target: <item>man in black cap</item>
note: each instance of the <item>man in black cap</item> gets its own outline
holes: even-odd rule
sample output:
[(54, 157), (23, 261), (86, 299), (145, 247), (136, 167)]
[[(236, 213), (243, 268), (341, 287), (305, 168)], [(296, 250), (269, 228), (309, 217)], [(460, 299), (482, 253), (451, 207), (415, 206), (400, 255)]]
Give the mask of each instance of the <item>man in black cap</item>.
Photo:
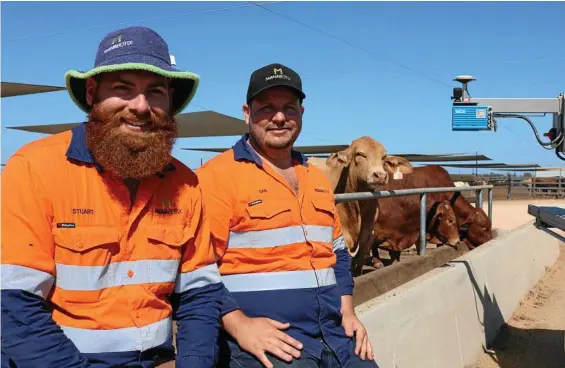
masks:
[(352, 301), (353, 281), (350, 271), (350, 258), (343, 237), (332, 188), (328, 178), (317, 168), (307, 164), (305, 157), (292, 148), (301, 131), (305, 97), (300, 76), (290, 68), (280, 64), (271, 64), (257, 70), (251, 76), (243, 113), (250, 130), (229, 150), (208, 161), (197, 173), (202, 187), (204, 202), (210, 214), (211, 236), (222, 280), (227, 289), (223, 298), (221, 316), (225, 331), (220, 339), (220, 367), (346, 367), (353, 368), (376, 367), (366, 330), (355, 314)]

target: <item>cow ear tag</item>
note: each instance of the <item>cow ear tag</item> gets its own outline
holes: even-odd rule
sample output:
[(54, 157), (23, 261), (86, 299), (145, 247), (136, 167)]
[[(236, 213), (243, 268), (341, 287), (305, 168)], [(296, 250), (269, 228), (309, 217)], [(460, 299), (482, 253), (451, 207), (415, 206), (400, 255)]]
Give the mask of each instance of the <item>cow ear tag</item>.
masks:
[(397, 168), (395, 173), (393, 175), (393, 179), (396, 180), (401, 180), (403, 177), (403, 175), (399, 168)]

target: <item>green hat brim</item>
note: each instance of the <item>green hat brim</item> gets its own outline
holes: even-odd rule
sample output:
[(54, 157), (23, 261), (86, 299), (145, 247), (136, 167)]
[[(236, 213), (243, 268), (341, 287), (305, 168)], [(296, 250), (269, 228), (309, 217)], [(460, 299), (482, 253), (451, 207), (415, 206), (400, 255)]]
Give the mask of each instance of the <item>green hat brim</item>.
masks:
[(137, 63), (127, 63), (121, 64), (96, 67), (87, 72), (82, 72), (75, 70), (70, 70), (65, 73), (65, 81), (68, 93), (77, 106), (82, 110), (89, 114), (90, 107), (87, 103), (86, 98), (86, 80), (91, 77), (104, 73), (122, 71), (133, 71), (138, 70), (151, 72), (171, 79), (171, 86), (174, 90), (173, 97), (173, 102), (171, 111), (173, 116), (181, 112), (192, 100), (199, 86), (200, 78), (197, 74), (190, 72), (172, 71), (168, 71), (149, 64)]

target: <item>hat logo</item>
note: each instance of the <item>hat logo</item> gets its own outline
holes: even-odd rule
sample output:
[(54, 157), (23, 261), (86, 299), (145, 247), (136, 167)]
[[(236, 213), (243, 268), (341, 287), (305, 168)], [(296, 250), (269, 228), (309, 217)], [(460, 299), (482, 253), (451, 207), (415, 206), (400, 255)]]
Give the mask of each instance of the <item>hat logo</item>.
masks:
[(274, 68), (273, 71), (273, 75), (272, 75), (265, 77), (265, 82), (275, 79), (284, 79), (289, 81), (292, 79), (291, 78), (283, 73), (283, 69), (281, 68)]
[(112, 39), (111, 46), (105, 49), (103, 52), (105, 54), (112, 50), (126, 46), (131, 46), (133, 43), (133, 41), (122, 41), (122, 35), (120, 34)]

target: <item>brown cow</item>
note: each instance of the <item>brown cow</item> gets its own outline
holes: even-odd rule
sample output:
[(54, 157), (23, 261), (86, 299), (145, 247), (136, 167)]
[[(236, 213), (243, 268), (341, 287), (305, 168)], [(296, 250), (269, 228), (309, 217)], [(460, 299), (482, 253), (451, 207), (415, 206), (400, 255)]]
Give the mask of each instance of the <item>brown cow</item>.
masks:
[[(470, 250), (489, 241), (493, 238), (492, 233), (492, 224), (486, 213), (480, 208), (476, 208), (469, 203), (459, 192), (447, 192), (443, 193), (427, 193), (427, 199), (433, 202), (447, 200), (449, 201), (456, 215), (461, 238), (467, 245)], [(414, 168), (413, 172), (400, 181), (392, 181), (386, 186), (386, 190), (416, 188), (449, 187), (456, 187), (448, 172), (440, 166), (431, 165), (427, 166)], [(419, 203), (419, 196), (409, 196), (414, 201), (417, 208)]]
[[(326, 161), (310, 158), (309, 162), (321, 169), (331, 181), (336, 194), (345, 193), (376, 191), (379, 187), (388, 183), (390, 175), (397, 171), (407, 174), (412, 172), (413, 167), (407, 160), (401, 157), (387, 155), (384, 146), (370, 137), (364, 136), (353, 141), (349, 147), (341, 151), (332, 153)], [(361, 201), (349, 201), (338, 203), (336, 207), (342, 226), (345, 242), (352, 257), (352, 274), (356, 276), (361, 274), (365, 257), (370, 251), (373, 239), (373, 227), (378, 215), (378, 201), (374, 199)]]
[[(401, 251), (409, 248), (414, 244), (419, 244), (420, 219), (419, 210), (419, 195), (404, 196), (379, 199), (379, 215), (374, 227), (374, 240), (372, 266), (381, 269), (383, 265), (378, 256), (378, 248), (388, 250), (392, 262), (399, 261)], [(437, 202), (427, 198), (426, 205), (427, 216), (426, 221), (426, 240), (432, 244), (456, 246), (460, 239), (456, 216), (448, 200)]]

